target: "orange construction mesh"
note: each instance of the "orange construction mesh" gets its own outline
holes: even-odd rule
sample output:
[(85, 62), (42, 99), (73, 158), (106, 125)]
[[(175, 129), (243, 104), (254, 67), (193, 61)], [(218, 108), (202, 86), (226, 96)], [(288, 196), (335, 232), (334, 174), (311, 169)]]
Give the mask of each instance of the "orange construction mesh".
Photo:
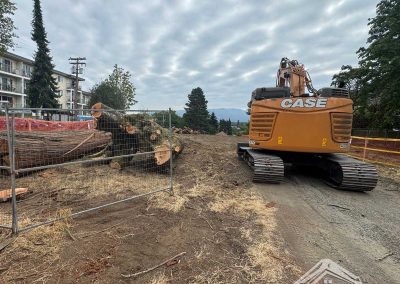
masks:
[[(83, 130), (94, 129), (94, 120), (78, 121), (69, 122), (67, 121), (52, 121), (40, 120), (28, 118), (15, 118), (15, 131), (53, 131), (76, 130)], [(7, 130), (6, 121), (5, 117), (0, 117), (0, 130)]]

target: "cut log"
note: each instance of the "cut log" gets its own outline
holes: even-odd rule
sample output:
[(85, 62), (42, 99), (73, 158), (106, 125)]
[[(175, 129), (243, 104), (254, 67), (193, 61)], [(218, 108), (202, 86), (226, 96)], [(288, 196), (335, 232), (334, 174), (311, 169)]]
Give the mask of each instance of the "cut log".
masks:
[[(4, 202), (12, 198), (12, 189), (7, 189), (5, 190), (0, 190), (0, 201), (2, 201)], [(28, 188), (15, 188), (15, 192), (16, 196), (24, 194), (28, 192)]]
[(155, 156), (157, 166), (158, 165), (163, 165), (167, 163), (170, 159), (171, 157), (171, 153), (169, 145), (163, 144), (162, 145), (156, 146), (154, 150), (155, 152), (154, 156)]
[[(172, 135), (172, 145), (170, 145), (170, 139), (171, 135), (168, 130), (160, 126), (153, 117), (145, 113), (126, 114), (114, 110), (100, 103), (96, 103), (92, 108), (91, 114), (96, 120), (96, 129), (112, 133), (112, 137), (111, 156), (117, 156), (130, 154), (134, 154), (140, 152), (154, 152), (151, 158), (156, 166), (168, 165), (168, 161), (182, 152), (183, 148), (182, 142), (176, 135)], [(110, 163), (111, 168), (121, 169), (127, 164), (142, 161), (144, 157), (138, 159), (134, 158), (123, 159), (115, 158)], [(170, 146), (172, 146), (172, 158), (171, 156)]]
[[(56, 131), (46, 132), (42, 131), (38, 132), (15, 132), (15, 153), (16, 169), (29, 168), (33, 167), (60, 163), (80, 158), (86, 155), (94, 153), (105, 148), (111, 142), (111, 134), (105, 132), (94, 130), (86, 130), (84, 131)], [(0, 134), (0, 142), (2, 150), (1, 158), (4, 165), (10, 166), (9, 157), (9, 152), (7, 138), (7, 133), (3, 131)]]

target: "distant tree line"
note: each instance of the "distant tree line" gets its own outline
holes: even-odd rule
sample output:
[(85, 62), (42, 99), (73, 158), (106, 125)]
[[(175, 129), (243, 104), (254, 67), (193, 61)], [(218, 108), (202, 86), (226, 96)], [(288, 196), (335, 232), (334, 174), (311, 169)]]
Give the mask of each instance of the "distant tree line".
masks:
[(208, 102), (205, 97), (203, 90), (199, 87), (198, 87), (191, 90), (191, 92), (188, 96), (188, 102), (186, 103), (185, 112), (182, 118), (178, 116), (174, 111), (172, 114), (172, 125), (181, 128), (186, 126), (194, 130), (196, 130), (206, 134), (215, 134), (219, 132), (223, 132), (229, 135), (236, 134), (234, 135), (247, 134), (248, 127), (244, 124), (240, 124), (239, 121), (235, 127), (232, 127), (232, 123), (230, 119), (226, 120), (222, 119), (218, 121), (218, 120), (214, 112), (210, 113), (208, 112), (207, 105)]
[(376, 17), (369, 20), (368, 24), (370, 28), (366, 47), (361, 47), (357, 52), (359, 60), (358, 65), (354, 67), (349, 65), (342, 66), (341, 71), (333, 76), (332, 85), (347, 88), (354, 103), (354, 116), (353, 127), (364, 127), (386, 129), (400, 128), (400, 20), (400, 1), (396, 0), (383, 0), (377, 5), (376, 12)]

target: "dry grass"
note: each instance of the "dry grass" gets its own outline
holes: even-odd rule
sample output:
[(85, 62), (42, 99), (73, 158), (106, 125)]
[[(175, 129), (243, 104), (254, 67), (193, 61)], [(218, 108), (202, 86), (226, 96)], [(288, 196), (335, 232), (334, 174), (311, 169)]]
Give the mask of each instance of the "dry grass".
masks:
[(182, 210), (183, 209), (185, 204), (188, 200), (187, 195), (186, 197), (184, 193), (181, 186), (174, 184), (173, 194), (166, 193), (162, 193), (150, 196), (148, 199), (149, 203), (149, 208), (155, 208), (164, 209), (174, 213), (176, 213)]
[[(1, 275), (6, 283), (13, 282), (24, 282), (26, 278), (34, 277), (39, 282), (45, 283), (52, 276), (53, 265), (60, 259), (61, 245), (65, 237), (66, 233), (72, 226), (70, 216), (71, 210), (62, 210), (57, 212), (57, 216), (64, 219), (51, 225), (38, 227), (19, 235), (16, 239), (0, 256), (0, 262), (2, 266), (9, 268)], [(21, 227), (31, 224), (31, 220), (27, 219), (20, 220)], [(17, 260), (26, 259), (32, 260), (32, 263), (23, 263)]]
[(157, 274), (151, 279), (150, 284), (165, 284), (169, 283), (169, 280), (167, 276), (166, 277), (163, 273), (159, 273)]
[(296, 273), (300, 273), (300, 269), (289, 262), (290, 257), (286, 251), (282, 251), (283, 246), (282, 241), (276, 238), (277, 234), (276, 229), (276, 220), (274, 215), (275, 207), (266, 206), (265, 202), (260, 196), (244, 191), (237, 191), (230, 193), (218, 194), (214, 202), (210, 204), (210, 210), (221, 213), (228, 212), (244, 219), (253, 219), (257, 225), (261, 226), (260, 230), (256, 231), (243, 227), (240, 230), (242, 237), (249, 242), (247, 249), (248, 255), (250, 259), (250, 264), (246, 264), (245, 267), (256, 268), (262, 272), (256, 274), (249, 272), (251, 282), (258, 281), (268, 281), (275, 282), (280, 280), (285, 277), (285, 273), (289, 268)]
[[(45, 221), (54, 218), (57, 210), (68, 206), (74, 212), (106, 203), (105, 200), (110, 202), (159, 189), (167, 188), (169, 185), (169, 176), (165, 174), (141, 171), (136, 169), (128, 169), (121, 171), (111, 169), (108, 165), (98, 165), (94, 167), (87, 167), (80, 165), (46, 170), (17, 179), (17, 186), (22, 187), (28, 187), (32, 193), (27, 195), (25, 199), (42, 206), (35, 208), (42, 209), (38, 214), (19, 208), (20, 218), (32, 221), (32, 223)], [(0, 208), (0, 221), (6, 220), (7, 216), (4, 208)]]
[(123, 197), (133, 192), (138, 193), (143, 193), (160, 188), (166, 188), (169, 184), (169, 176), (153, 172), (144, 172), (132, 169), (127, 169), (123, 171), (113, 170), (106, 165), (102, 165), (94, 167), (85, 167), (81, 165), (79, 166), (69, 166), (59, 169), (50, 169), (24, 178), (18, 179), (18, 183), (22, 185), (27, 185), (32, 191), (43, 191), (44, 194), (56, 190), (61, 190), (59, 193), (60, 196), (73, 195), (83, 195), (88, 199), (103, 197), (120, 195)]

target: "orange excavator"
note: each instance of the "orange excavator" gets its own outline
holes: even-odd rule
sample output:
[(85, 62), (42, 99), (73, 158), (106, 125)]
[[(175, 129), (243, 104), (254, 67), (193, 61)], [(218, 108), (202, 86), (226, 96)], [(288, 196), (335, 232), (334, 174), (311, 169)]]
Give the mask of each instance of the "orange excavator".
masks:
[(276, 87), (268, 88), (258, 88), (253, 91), (248, 105), (250, 117), (249, 130), (249, 143), (238, 143), (237, 151), (239, 158), (247, 162), (254, 172), (253, 181), (278, 183), (283, 180), (286, 165), (292, 165), (317, 169), (334, 188), (359, 191), (369, 191), (376, 187), (378, 175), (374, 166), (359, 160), (354, 159), (339, 153), (347, 153), (350, 149), (352, 122), (352, 101), (349, 97), (347, 90), (342, 88), (323, 88), (319, 90), (314, 89), (310, 76), (302, 64), (295, 60), (282, 58), (277, 74)]

